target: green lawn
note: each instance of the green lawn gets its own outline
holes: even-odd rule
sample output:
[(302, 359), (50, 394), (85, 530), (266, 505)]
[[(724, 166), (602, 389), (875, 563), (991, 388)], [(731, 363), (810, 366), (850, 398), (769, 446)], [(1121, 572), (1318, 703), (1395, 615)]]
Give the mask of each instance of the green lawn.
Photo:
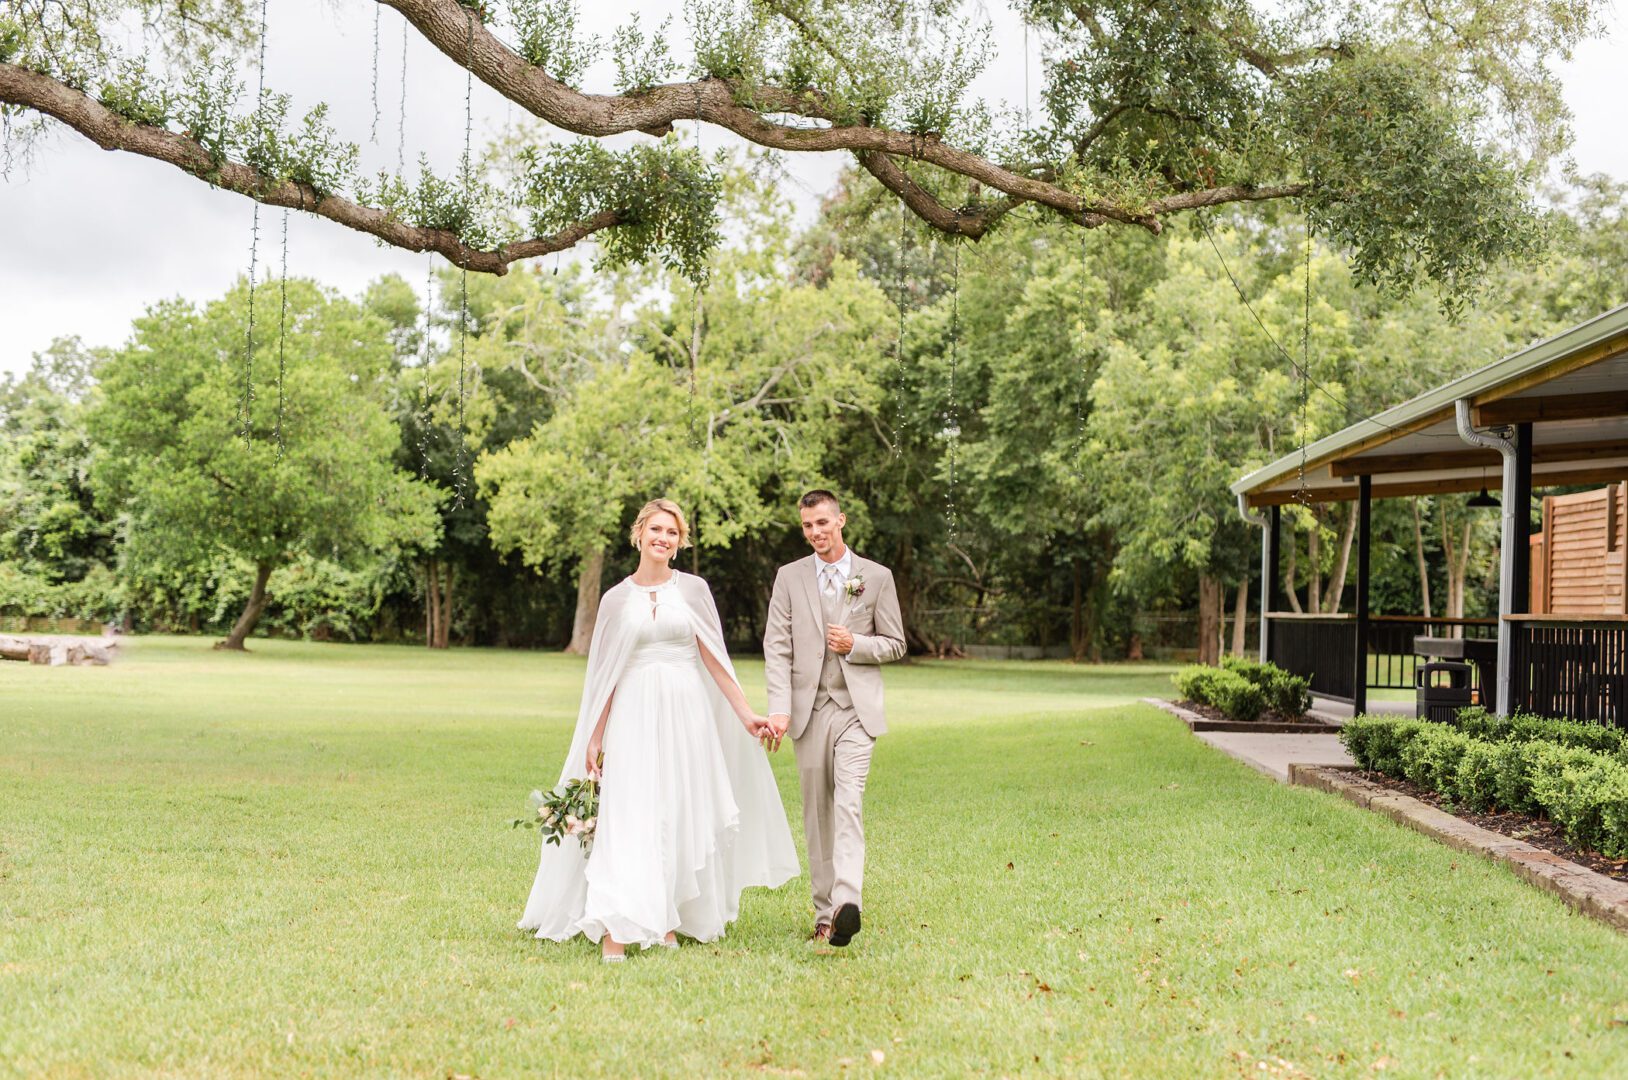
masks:
[[(819, 954), (803, 942), (809, 919), (805, 883), (747, 894), (742, 919), (724, 941), (602, 966), (592, 945), (539, 943), (513, 929), (535, 869), (536, 833), (508, 828), (530, 789), (553, 780), (573, 712), (582, 663), (559, 655), (259, 642), (250, 656), (214, 654), (201, 639), (143, 639), (112, 669), (55, 669), (0, 663), (0, 1075), (833, 1076), (1231, 1076), (1585, 1076), (1628, 1075), (1628, 941), (1508, 874), (1321, 793), (1278, 786), (1197, 742), (1173, 719), (1133, 700), (1166, 691), (1169, 667), (1000, 663), (914, 664), (887, 672), (894, 731), (878, 745), (869, 795), (866, 928), (849, 951)], [(797, 805), (791, 754), (774, 762), (788, 807)], [(746, 665), (750, 692), (761, 695), (761, 665)]]

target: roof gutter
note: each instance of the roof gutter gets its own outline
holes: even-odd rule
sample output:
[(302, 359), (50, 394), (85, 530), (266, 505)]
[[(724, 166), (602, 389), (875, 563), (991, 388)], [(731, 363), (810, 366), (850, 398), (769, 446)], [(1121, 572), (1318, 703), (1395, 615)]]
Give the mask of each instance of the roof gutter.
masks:
[(1455, 404), (1457, 430), (1462, 440), (1473, 446), (1498, 451), (1502, 457), (1503, 475), (1501, 506), (1500, 581), (1497, 662), (1496, 712), (1506, 716), (1511, 712), (1512, 644), (1507, 617), (1511, 614), (1514, 591), (1515, 538), (1516, 510), (1513, 499), (1517, 490), (1517, 457), (1514, 443), (1511, 439), (1474, 430), (1472, 419), (1472, 403), (1470, 398), (1458, 398)]
[(1260, 564), (1260, 615), (1258, 632), (1259, 650), (1258, 660), (1263, 663), (1267, 662), (1268, 640), (1268, 615), (1271, 598), (1269, 592), (1271, 575), (1270, 556), (1271, 535), (1269, 529), (1270, 519), (1249, 509), (1246, 494), (1240, 492), (1236, 495), (1239, 514), (1246, 523), (1262, 528)]

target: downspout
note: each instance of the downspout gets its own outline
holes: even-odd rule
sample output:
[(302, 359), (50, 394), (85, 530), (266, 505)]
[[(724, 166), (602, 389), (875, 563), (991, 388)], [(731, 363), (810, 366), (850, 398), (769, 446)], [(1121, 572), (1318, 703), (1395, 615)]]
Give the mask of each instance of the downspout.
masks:
[(1236, 496), (1239, 514), (1246, 523), (1260, 527), (1262, 531), (1260, 563), (1260, 612), (1258, 637), (1259, 645), (1259, 662), (1267, 662), (1268, 630), (1268, 614), (1270, 580), (1268, 558), (1270, 539), (1270, 520), (1248, 509), (1246, 494), (1240, 493)]
[(1462, 398), (1456, 401), (1456, 419), (1458, 432), (1463, 441), (1473, 446), (1498, 451), (1502, 456), (1503, 466), (1499, 610), (1497, 662), (1496, 712), (1506, 716), (1511, 712), (1512, 643), (1507, 616), (1511, 614), (1514, 588), (1515, 535), (1516, 511), (1514, 495), (1517, 490), (1517, 457), (1515, 445), (1511, 439), (1476, 431), (1473, 426), (1470, 399)]

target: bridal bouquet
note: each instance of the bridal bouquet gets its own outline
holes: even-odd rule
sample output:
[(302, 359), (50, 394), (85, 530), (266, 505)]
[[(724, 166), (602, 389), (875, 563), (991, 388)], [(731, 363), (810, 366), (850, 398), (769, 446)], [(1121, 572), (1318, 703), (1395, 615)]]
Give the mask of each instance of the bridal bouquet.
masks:
[(540, 828), (546, 842), (559, 845), (565, 835), (576, 836), (585, 858), (590, 853), (596, 827), (600, 793), (598, 782), (591, 778), (580, 778), (565, 782), (545, 794), (537, 791), (531, 792), (530, 801), (534, 809), (534, 816), (531, 820), (517, 819), (514, 825)]

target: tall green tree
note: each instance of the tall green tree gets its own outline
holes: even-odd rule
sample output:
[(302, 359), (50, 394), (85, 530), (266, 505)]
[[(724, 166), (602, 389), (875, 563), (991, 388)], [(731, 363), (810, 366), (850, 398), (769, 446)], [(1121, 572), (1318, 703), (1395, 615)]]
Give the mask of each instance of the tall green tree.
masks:
[(44, 609), (23, 613), (110, 617), (114, 522), (110, 514), (96, 504), (91, 473), (95, 451), (85, 419), (98, 368), (106, 359), (106, 350), (88, 349), (76, 338), (60, 339), (35, 357), (31, 369), (20, 377), (0, 378), (0, 579), (0, 606), (9, 602)]
[(126, 556), (137, 562), (150, 556), (186, 565), (206, 561), (219, 550), (239, 557), (253, 567), (253, 581), (246, 604), (222, 647), (241, 650), (265, 607), (271, 572), (300, 553), (339, 558), (381, 549), (434, 542), (434, 494), (390, 461), (399, 437), (383, 402), (393, 377), (386, 323), (351, 302), (300, 279), (287, 282), (286, 333), (271, 333), (262, 307), (251, 364), (245, 338), (248, 292), (243, 284), (200, 309), (179, 301), (160, 304), (136, 322), (133, 340), (101, 369), (102, 397), (91, 424), (106, 452), (98, 463), (99, 482), (125, 513)]
[[(502, 171), (464, 160), (453, 177), (359, 176), (357, 147), (331, 128), (325, 104), (295, 120), (291, 99), (272, 84), (249, 101), (225, 57), (252, 51), (251, 7), (238, 2), (157, 6), (144, 0), (104, 0), (91, 4), (13, 4), (0, 19), (0, 102), (21, 116), (20, 138), (60, 123), (104, 147), (157, 160), (219, 188), (316, 215), (409, 251), (435, 250), (456, 265), (492, 274), (595, 236), (612, 263), (659, 261), (696, 279), (717, 242), (718, 176), (699, 155), (667, 139), (611, 150), (597, 140), (636, 133), (662, 138), (690, 119), (719, 126), (759, 146), (790, 153), (845, 152), (925, 225), (947, 236), (979, 239), (1023, 208), (1064, 226), (1161, 230), (1172, 217), (1217, 205), (1298, 199), (1324, 236), (1352, 252), (1361, 277), (1405, 288), (1426, 277), (1459, 292), (1499, 259), (1535, 243), (1534, 185), (1569, 137), (1554, 67), (1598, 28), (1597, 0), (1376, 0), (1331, 6), (1320, 0), (1178, 0), (1024, 0), (1014, 6), (1041, 44), (1040, 109), (995, 113), (971, 89), (993, 58), (988, 20), (945, 0), (690, 4), (688, 82), (669, 41), (637, 31), (611, 35), (612, 93), (586, 93), (580, 84), (602, 47), (582, 34), (567, 0), (382, 0), (441, 54), (536, 119), (580, 137), (574, 142), (537, 141)], [(157, 30), (163, 50), (120, 46), (137, 15)]]

